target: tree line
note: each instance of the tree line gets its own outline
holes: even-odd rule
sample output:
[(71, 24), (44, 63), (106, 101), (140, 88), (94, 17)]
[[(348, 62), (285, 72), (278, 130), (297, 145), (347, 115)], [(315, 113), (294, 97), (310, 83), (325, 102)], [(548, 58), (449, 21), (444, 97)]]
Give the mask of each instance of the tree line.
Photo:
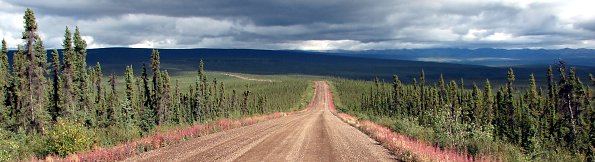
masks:
[(506, 84), (494, 89), (486, 78), (481, 89), (475, 82), (472, 89), (465, 89), (464, 80), (447, 82), (441, 77), (437, 83), (427, 83), (423, 69), (418, 78), (414, 78), (412, 84), (403, 84), (395, 74), (392, 84), (387, 86), (377, 79), (369, 91), (361, 93), (360, 104), (356, 104), (354, 110), (372, 116), (378, 116), (392, 118), (397, 120), (408, 119), (422, 127), (431, 128), (434, 135), (431, 140), (436, 145), (442, 147), (456, 147), (462, 151), (474, 154), (488, 154), (495, 149), (488, 145), (482, 145), (482, 140), (491, 143), (495, 141), (505, 141), (521, 148), (522, 152), (536, 158), (552, 150), (556, 151), (563, 150), (575, 155), (585, 155), (589, 160), (593, 160), (595, 149), (595, 112), (593, 108), (595, 98), (592, 94), (590, 86), (595, 86), (595, 78), (590, 74), (589, 83), (583, 83), (574, 68), (569, 68), (562, 60), (556, 67), (558, 74), (556, 79), (553, 67), (549, 67), (546, 74), (547, 78), (547, 86), (543, 87), (536, 85), (534, 74), (529, 75), (529, 88), (519, 89), (514, 86), (516, 78), (512, 67), (508, 71)]

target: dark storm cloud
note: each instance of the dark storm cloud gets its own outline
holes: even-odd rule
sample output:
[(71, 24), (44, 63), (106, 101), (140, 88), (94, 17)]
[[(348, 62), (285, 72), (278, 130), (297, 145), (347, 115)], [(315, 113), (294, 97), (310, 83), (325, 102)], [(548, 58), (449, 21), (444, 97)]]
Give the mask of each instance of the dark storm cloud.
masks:
[(345, 23), (375, 19), (371, 14), (385, 15), (389, 10), (377, 12), (385, 5), (396, 5), (391, 1), (376, 1), (373, 3), (367, 1), (355, 0), (328, 0), (324, 1), (316, 0), (289, 1), (283, 0), (244, 0), (240, 1), (228, 0), (189, 0), (167, 1), (147, 0), (125, 1), (118, 0), (80, 1), (57, 0), (51, 1), (35, 1), (9, 0), (13, 4), (35, 8), (44, 13), (62, 16), (71, 16), (75, 15), (85, 17), (115, 16), (125, 14), (151, 14), (178, 17), (188, 17), (199, 16), (221, 18), (243, 18), (252, 20), (257, 25), (262, 25), (266, 26), (279, 25), (311, 24), (316, 23)]
[[(539, 48), (588, 47), (593, 45), (594, 31), (593, 14), (586, 14), (587, 20), (575, 18), (586, 15), (569, 14), (561, 15), (574, 8), (564, 7), (568, 3), (582, 3), (582, 1), (564, 1), (548, 3), (521, 3), (514, 1), (444, 1), (422, 0), (417, 1), (395, 0), (364, 1), (358, 0), (306, 0), (296, 1), (274, 0), (188, 0), (168, 1), (146, 0), (128, 1), (108, 0), (88, 1), (82, 0), (68, 1), (64, 0), (44, 1), (22, 0), (9, 0), (2, 3), (12, 7), (3, 13), (17, 14), (26, 7), (33, 8), (41, 19), (42, 32), (50, 39), (48, 44), (58, 46), (65, 26), (78, 25), (95, 46), (144, 46), (174, 48), (210, 47), (227, 48), (272, 48), (321, 49), (373, 49), (396, 48), (452, 47), (475, 48), (486, 47), (509, 48)], [(14, 31), (13, 27), (1, 26), (3, 31)]]

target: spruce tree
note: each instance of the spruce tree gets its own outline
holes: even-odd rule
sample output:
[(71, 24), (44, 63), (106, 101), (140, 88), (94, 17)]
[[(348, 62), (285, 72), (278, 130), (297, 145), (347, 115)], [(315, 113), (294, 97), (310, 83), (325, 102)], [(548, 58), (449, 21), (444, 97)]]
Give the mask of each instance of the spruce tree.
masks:
[(420, 111), (419, 109), (420, 119), (420, 123), (424, 124), (428, 121), (427, 117), (426, 112), (427, 114), (427, 105), (429, 105), (425, 102), (427, 102), (425, 91), (425, 83), (426, 85), (425, 73), (423, 69), (422, 70), (420, 76), (420, 80), (419, 101), (420, 99), (419, 104)]
[(3, 38), (2, 42), (2, 45), (0, 53), (0, 128), (9, 128), (11, 124), (10, 124), (13, 120), (13, 116), (11, 116), (11, 109), (14, 109), (8, 106), (11, 105), (7, 102), (9, 99), (9, 85), (10, 77), (8, 59), (7, 53), (8, 53), (6, 42)]
[(243, 101), (241, 107), (241, 113), (242, 115), (246, 115), (250, 113), (248, 107), (248, 98), (251, 92), (249, 90), (245, 90), (243, 94)]
[(74, 51), (72, 40), (72, 35), (68, 27), (66, 27), (64, 36), (64, 40), (62, 45), (63, 49), (62, 53), (63, 57), (62, 73), (61, 78), (63, 82), (62, 96), (64, 96), (64, 108), (67, 113), (67, 116), (74, 118), (75, 113), (77, 110), (78, 105), (76, 99), (77, 86), (74, 84), (75, 78), (74, 79), (75, 74), (77, 58)]
[(116, 85), (117, 81), (116, 80), (116, 75), (113, 73), (111, 73), (108, 81), (110, 88), (111, 89), (110, 94), (107, 99), (107, 105), (106, 109), (108, 125), (112, 125), (116, 124), (119, 120), (121, 115), (121, 113), (117, 107), (119, 102), (119, 98), (117, 94)]
[(136, 100), (135, 85), (135, 80), (132, 65), (126, 66), (126, 70), (124, 74), (126, 90), (125, 88), (125, 96), (123, 101), (122, 102), (121, 118), (122, 122), (127, 123), (134, 123), (133, 120), (137, 118), (137, 115), (135, 115), (135, 112), (139, 112), (137, 110), (138, 107), (135, 106)]
[(141, 109), (140, 108), (141, 119), (139, 124), (141, 124), (139, 126), (144, 133), (148, 132), (150, 130), (154, 127), (155, 121), (155, 113), (153, 105), (150, 103), (153, 103), (151, 95), (151, 91), (149, 88), (149, 83), (145, 64), (143, 64), (141, 77), (143, 89), (142, 88), (143, 100), (143, 105)]
[(159, 125), (160, 124), (164, 121), (164, 114), (165, 106), (162, 99), (164, 95), (162, 90), (163, 86), (160, 68), (160, 54), (158, 50), (154, 49), (152, 50), (151, 59), (151, 68), (153, 76), (152, 77), (152, 88), (153, 90), (152, 103), (151, 103), (155, 110), (156, 123)]
[(59, 53), (55, 48), (52, 53), (52, 87), (51, 104), (50, 113), (53, 122), (57, 122), (57, 118), (63, 116), (64, 114), (62, 104), (62, 100), (63, 98), (61, 93), (62, 91), (62, 87), (61, 83), (62, 81), (60, 76), (61, 66), (59, 58)]
[(26, 88), (26, 73), (25, 52), (22, 46), (19, 45), (16, 52), (13, 55), (13, 64), (12, 70), (13, 74), (11, 80), (11, 88), (9, 96), (12, 109), (11, 113), (15, 120), (11, 124), (12, 130), (16, 130), (19, 128), (26, 128), (28, 124), (27, 120), (25, 102), (27, 89)]
[(26, 85), (27, 89), (25, 103), (27, 110), (28, 130), (30, 131), (45, 132), (45, 127), (47, 123), (47, 117), (49, 117), (45, 108), (45, 92), (46, 94), (45, 85), (45, 62), (48, 60), (42, 60), (43, 56), (47, 56), (45, 50), (37, 32), (38, 27), (36, 21), (35, 15), (31, 9), (27, 9), (24, 16), (25, 22), (24, 26), (25, 30), (22, 37), (25, 42), (25, 49), (26, 57), (25, 61), (26, 67)]
[(183, 109), (181, 105), (182, 104), (182, 100), (181, 98), (183, 97), (180, 91), (179, 86), (179, 81), (177, 80), (175, 80), (175, 84), (174, 91), (172, 98), (172, 103), (171, 108), (173, 112), (173, 118), (172, 123), (177, 124), (179, 124), (183, 122), (186, 117), (187, 113), (183, 111)]
[(91, 121), (91, 100), (87, 94), (89, 93), (90, 89), (89, 77), (87, 69), (86, 58), (86, 49), (87, 45), (85, 41), (80, 34), (80, 31), (77, 25), (74, 32), (73, 39), (74, 46), (73, 50), (76, 59), (74, 63), (75, 63), (75, 83), (78, 87), (77, 86), (75, 94), (78, 105), (79, 111), (83, 113), (78, 117), (83, 119), (88, 125), (92, 124)]
[(393, 113), (397, 113), (394, 115), (399, 115), (399, 116), (403, 115), (402, 108), (403, 106), (402, 101), (402, 97), (403, 97), (401, 93), (402, 91), (402, 86), (401, 81), (400, 81), (398, 76), (397, 75), (393, 75), (393, 87), (392, 93), (393, 99)]
[(541, 111), (539, 108), (539, 95), (537, 91), (537, 88), (535, 78), (533, 74), (532, 75), (531, 73), (529, 83), (530, 81), (529, 89), (527, 97), (529, 108), (529, 112), (534, 116), (539, 116), (539, 115)]
[(10, 73), (9, 72), (8, 52), (6, 42), (3, 38), (2, 43), (2, 45), (0, 53), (0, 106), (4, 107), (6, 104), (7, 88), (9, 84)]
[(545, 118), (544, 122), (543, 127), (547, 129), (549, 133), (544, 133), (545, 136), (551, 140), (553, 140), (558, 137), (555, 136), (558, 129), (557, 128), (558, 115), (557, 114), (557, 107), (558, 103), (557, 90), (558, 89), (554, 80), (552, 66), (549, 66), (547, 72), (548, 93), (547, 96), (547, 106), (545, 107), (544, 114)]
[(135, 81), (134, 74), (133, 70), (132, 65), (128, 65), (130, 66), (126, 66), (126, 70), (124, 75), (125, 79), (125, 87), (126, 85), (125, 94), (126, 98), (130, 101), (134, 101), (133, 97), (135, 96), (134, 89)]
[(506, 108), (505, 114), (508, 118), (510, 122), (511, 129), (507, 131), (512, 134), (511, 135), (510, 137), (513, 141), (513, 143), (518, 143), (520, 138), (520, 132), (517, 131), (517, 128), (519, 128), (519, 123), (518, 118), (520, 118), (518, 112), (520, 112), (517, 107), (515, 107), (513, 100), (514, 100), (513, 95), (513, 82), (515, 81), (515, 77), (514, 72), (512, 68), (509, 68), (507, 75), (506, 94), (505, 100), (506, 106), (505, 104)]
[(482, 96), (481, 91), (475, 83), (473, 83), (472, 96), (472, 105), (471, 107), (466, 110), (468, 110), (467, 115), (469, 119), (468, 120), (478, 125), (482, 125), (484, 122), (484, 118), (482, 118), (486, 112), (484, 105)]
[(577, 132), (576, 121), (578, 116), (579, 104), (576, 99), (578, 97), (576, 93), (577, 93), (579, 86), (575, 81), (576, 74), (573, 68), (567, 75), (566, 68), (566, 63), (560, 60), (559, 70), (560, 74), (559, 89), (558, 94), (559, 100), (560, 98), (558, 107), (561, 114), (560, 121), (565, 127), (571, 130), (567, 132), (559, 132), (567, 137), (563, 138), (569, 150), (577, 150), (575, 141)]
[(228, 113), (228, 108), (226, 104), (225, 103), (226, 100), (225, 95), (225, 91), (224, 84), (225, 83), (221, 82), (219, 87), (219, 91), (218, 93), (219, 95), (217, 101), (217, 106), (220, 111), (221, 111), (219, 115), (218, 113), (218, 117), (222, 117), (227, 115), (225, 114)]
[(525, 96), (526, 102), (525, 100), (526, 106), (522, 106), (520, 111), (521, 116), (522, 138), (522, 146), (527, 150), (531, 152), (535, 151), (537, 142), (537, 123), (539, 123), (534, 120), (539, 117), (540, 111), (538, 107), (539, 105), (539, 97), (537, 91), (534, 75), (532, 73), (530, 76), (530, 86), (526, 95)]
[(162, 123), (166, 122), (166, 121), (171, 123), (174, 119), (172, 118), (176, 117), (172, 114), (171, 107), (172, 103), (171, 88), (170, 78), (169, 74), (167, 70), (165, 70), (165, 71), (161, 73), (162, 82), (161, 83), (161, 93), (160, 102), (162, 103), (158, 104), (161, 106), (159, 120)]
[(492, 124), (493, 117), (495, 116), (493, 108), (494, 102), (494, 100), (492, 94), (492, 90), (490, 82), (487, 78), (484, 84), (484, 97), (483, 95), (484, 103), (484, 107), (485, 105), (484, 112), (485, 110), (484, 115), (482, 120), (484, 121), (483, 124), (490, 125), (488, 124)]
[(105, 127), (109, 126), (110, 121), (109, 118), (111, 111), (107, 109), (107, 105), (105, 99), (105, 89), (103, 88), (102, 79), (103, 76), (100, 63), (98, 61), (91, 76), (93, 76), (93, 81), (95, 88), (95, 100), (94, 104), (95, 106), (91, 109), (94, 109), (96, 115), (96, 119), (99, 126), (101, 127)]
[(447, 96), (447, 91), (445, 82), (442, 74), (440, 74), (440, 77), (438, 85), (439, 87), (439, 95), (444, 97), (441, 97), (440, 105), (444, 105), (449, 103), (449, 98), (445, 96)]
[(448, 97), (450, 102), (450, 104), (451, 118), (456, 121), (462, 121), (457, 118), (460, 117), (460, 104), (459, 104), (457, 95), (458, 89), (457, 83), (453, 80), (451, 80), (449, 87)]

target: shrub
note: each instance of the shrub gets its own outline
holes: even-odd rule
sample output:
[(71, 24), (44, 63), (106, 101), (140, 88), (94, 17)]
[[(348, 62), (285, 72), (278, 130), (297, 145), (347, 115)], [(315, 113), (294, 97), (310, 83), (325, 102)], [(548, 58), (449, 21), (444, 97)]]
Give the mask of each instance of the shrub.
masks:
[(0, 128), (0, 161), (8, 161), (12, 159), (16, 159), (18, 156), (18, 151), (20, 147), (19, 142), (11, 137), (12, 133), (12, 132), (7, 131)]
[(46, 143), (49, 154), (56, 154), (63, 157), (72, 153), (85, 150), (91, 146), (94, 142), (92, 132), (85, 128), (82, 124), (60, 119), (59, 119), (57, 123), (53, 129), (48, 133)]

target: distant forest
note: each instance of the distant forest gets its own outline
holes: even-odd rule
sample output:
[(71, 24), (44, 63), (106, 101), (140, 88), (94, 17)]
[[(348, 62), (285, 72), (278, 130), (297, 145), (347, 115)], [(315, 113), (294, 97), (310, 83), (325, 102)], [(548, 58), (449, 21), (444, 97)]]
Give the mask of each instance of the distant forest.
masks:
[[(386, 123), (397, 131), (420, 139), (427, 140), (442, 148), (455, 148), (464, 153), (468, 153), (474, 156), (501, 157), (506, 161), (586, 161), (595, 161), (595, 98), (592, 91), (595, 86), (595, 78), (590, 74), (585, 84), (578, 75), (575, 68), (567, 67), (566, 63), (562, 62), (555, 66), (547, 69), (547, 80), (545, 89), (539, 87), (533, 74), (528, 77), (529, 87), (520, 89), (514, 84), (519, 80), (511, 67), (505, 77), (507, 81), (503, 86), (492, 87), (489, 80), (485, 80), (481, 88), (474, 82), (470, 83), (463, 80), (452, 80), (448, 83), (441, 76), (437, 82), (427, 82), (424, 71), (410, 84), (404, 84), (397, 75), (394, 75), (392, 83), (388, 84), (378, 80), (368, 85), (350, 81), (338, 81), (336, 88), (341, 99), (348, 104), (340, 110), (376, 119), (382, 123)], [(471, 89), (465, 88), (465, 84), (470, 85)]]

